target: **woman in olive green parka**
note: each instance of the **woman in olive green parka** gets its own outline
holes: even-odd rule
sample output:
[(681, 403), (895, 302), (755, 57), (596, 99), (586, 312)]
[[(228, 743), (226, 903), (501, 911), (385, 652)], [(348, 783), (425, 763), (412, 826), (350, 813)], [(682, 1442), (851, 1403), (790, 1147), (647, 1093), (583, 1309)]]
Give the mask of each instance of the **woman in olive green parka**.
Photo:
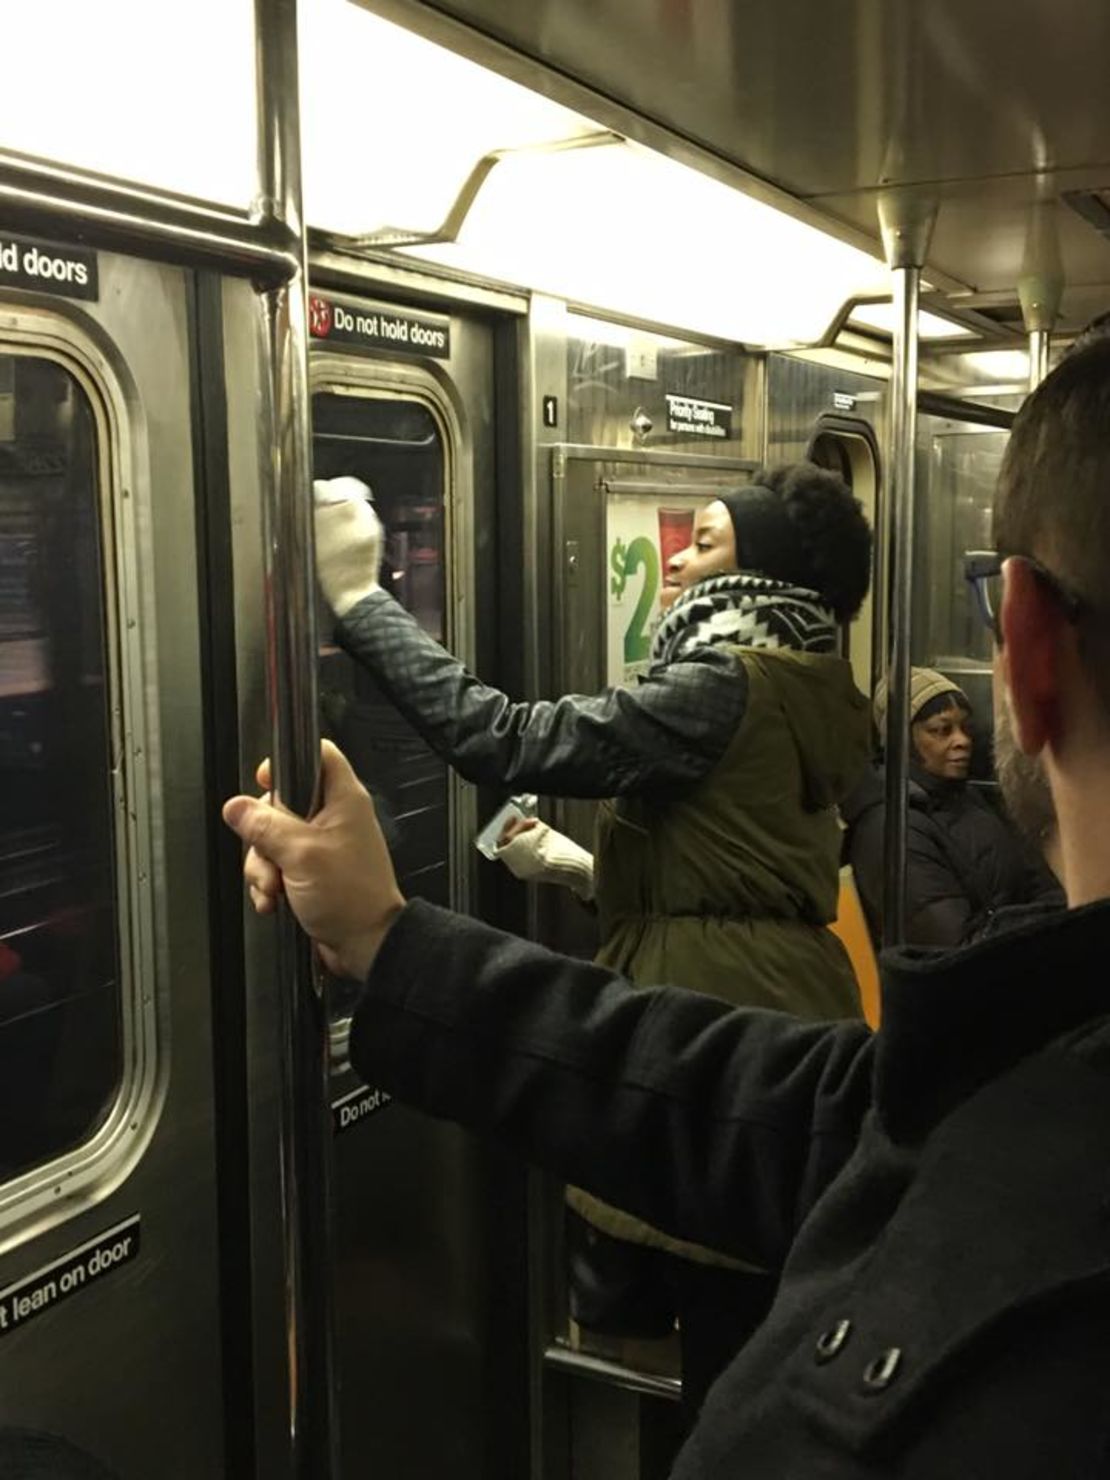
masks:
[[(669, 561), (649, 671), (634, 687), (518, 704), (473, 677), (376, 584), (382, 533), (369, 504), (317, 485), (317, 557), (321, 586), (336, 616), (338, 639), (424, 739), (468, 780), (554, 796), (603, 799), (593, 857), (542, 824), (521, 830), (501, 851), (506, 863), (522, 877), (567, 883), (596, 902), (602, 946), (597, 961), (641, 984), (669, 982), (744, 1004), (770, 1006), (813, 1020), (859, 1016), (859, 998), (849, 960), (828, 927), (836, 915), (840, 845), (837, 806), (869, 760), (869, 709), (839, 651), (841, 627), (856, 614), (868, 590), (871, 534), (858, 503), (838, 476), (804, 463), (756, 474), (749, 486), (726, 488), (696, 516), (692, 544)], [(572, 1305), (583, 1325), (649, 1335), (673, 1325), (669, 1298), (623, 1300), (609, 1242), (637, 1247), (687, 1277), (704, 1278), (718, 1331), (694, 1355), (695, 1329), (707, 1324), (683, 1312), (684, 1382), (695, 1398), (740, 1342), (772, 1289), (768, 1280), (728, 1308), (740, 1265), (709, 1250), (689, 1248), (572, 1188), (568, 1200), (589, 1225), (572, 1268)]]

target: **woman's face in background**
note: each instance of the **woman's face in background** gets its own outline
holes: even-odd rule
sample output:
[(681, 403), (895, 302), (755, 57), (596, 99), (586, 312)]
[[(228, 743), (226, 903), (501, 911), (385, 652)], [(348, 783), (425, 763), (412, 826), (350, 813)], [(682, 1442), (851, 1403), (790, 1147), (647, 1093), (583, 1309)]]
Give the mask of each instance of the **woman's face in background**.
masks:
[(668, 563), (660, 598), (662, 611), (667, 611), (681, 593), (698, 582), (710, 576), (736, 571), (738, 567), (735, 537), (732, 521), (725, 504), (716, 499), (696, 514), (691, 545), (673, 555)]
[(913, 723), (911, 729), (914, 749), (923, 768), (929, 774), (946, 780), (964, 780), (968, 776), (972, 755), (972, 726), (969, 712), (954, 702), (945, 709), (926, 720)]

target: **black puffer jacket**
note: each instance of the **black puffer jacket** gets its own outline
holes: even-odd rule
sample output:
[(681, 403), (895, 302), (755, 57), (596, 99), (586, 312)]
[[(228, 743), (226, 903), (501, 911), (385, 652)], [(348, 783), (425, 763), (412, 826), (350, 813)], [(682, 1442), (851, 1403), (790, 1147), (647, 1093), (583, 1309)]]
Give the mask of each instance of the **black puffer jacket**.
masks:
[[(1036, 903), (1064, 907), (1063, 893), (1046, 867), (1029, 851), (1013, 828), (972, 786), (937, 779), (911, 764), (907, 819), (906, 944), (951, 947), (984, 933), (999, 910)], [(870, 772), (841, 807), (847, 830), (844, 857), (851, 865), (874, 939), (882, 938), (883, 845), (885, 812), (883, 773)]]

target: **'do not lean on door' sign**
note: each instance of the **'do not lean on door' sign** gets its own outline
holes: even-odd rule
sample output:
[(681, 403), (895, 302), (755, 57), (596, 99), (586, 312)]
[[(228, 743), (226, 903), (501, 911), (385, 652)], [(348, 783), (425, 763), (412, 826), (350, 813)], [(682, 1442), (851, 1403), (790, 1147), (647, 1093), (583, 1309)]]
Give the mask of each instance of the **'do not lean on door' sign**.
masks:
[(384, 1090), (362, 1086), (332, 1102), (333, 1131), (338, 1134), (349, 1130), (366, 1118), (377, 1113), (391, 1103), (391, 1096)]
[(309, 332), (314, 340), (444, 359), (451, 355), (450, 320), (446, 317), (422, 315), (371, 305), (344, 304), (312, 293), (309, 297)]
[(35, 1317), (109, 1275), (138, 1257), (140, 1249), (140, 1217), (135, 1215), (13, 1284), (0, 1290), (0, 1338), (25, 1325)]

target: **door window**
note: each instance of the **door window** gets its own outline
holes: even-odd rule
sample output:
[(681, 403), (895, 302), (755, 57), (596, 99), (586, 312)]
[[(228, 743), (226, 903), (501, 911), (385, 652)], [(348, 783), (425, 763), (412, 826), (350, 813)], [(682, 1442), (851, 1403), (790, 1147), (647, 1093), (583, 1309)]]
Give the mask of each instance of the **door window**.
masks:
[(109, 654), (96, 421), (87, 394), (66, 368), (46, 358), (0, 354), (0, 1181), (5, 1181), (80, 1144), (93, 1133), (114, 1101), (121, 1082), (121, 966), (117, 919)]
[[(379, 580), (434, 638), (443, 642), (447, 636), (446, 461), (443, 434), (431, 408), (414, 399), (322, 392), (314, 397), (314, 477), (355, 476), (369, 486), (387, 534)], [(449, 782), (447, 768), (382, 694), (372, 677), (330, 641), (331, 618), (321, 613), (320, 687), (324, 730), (342, 748), (375, 799), (403, 893), (447, 906), (450, 902), (449, 831)]]

